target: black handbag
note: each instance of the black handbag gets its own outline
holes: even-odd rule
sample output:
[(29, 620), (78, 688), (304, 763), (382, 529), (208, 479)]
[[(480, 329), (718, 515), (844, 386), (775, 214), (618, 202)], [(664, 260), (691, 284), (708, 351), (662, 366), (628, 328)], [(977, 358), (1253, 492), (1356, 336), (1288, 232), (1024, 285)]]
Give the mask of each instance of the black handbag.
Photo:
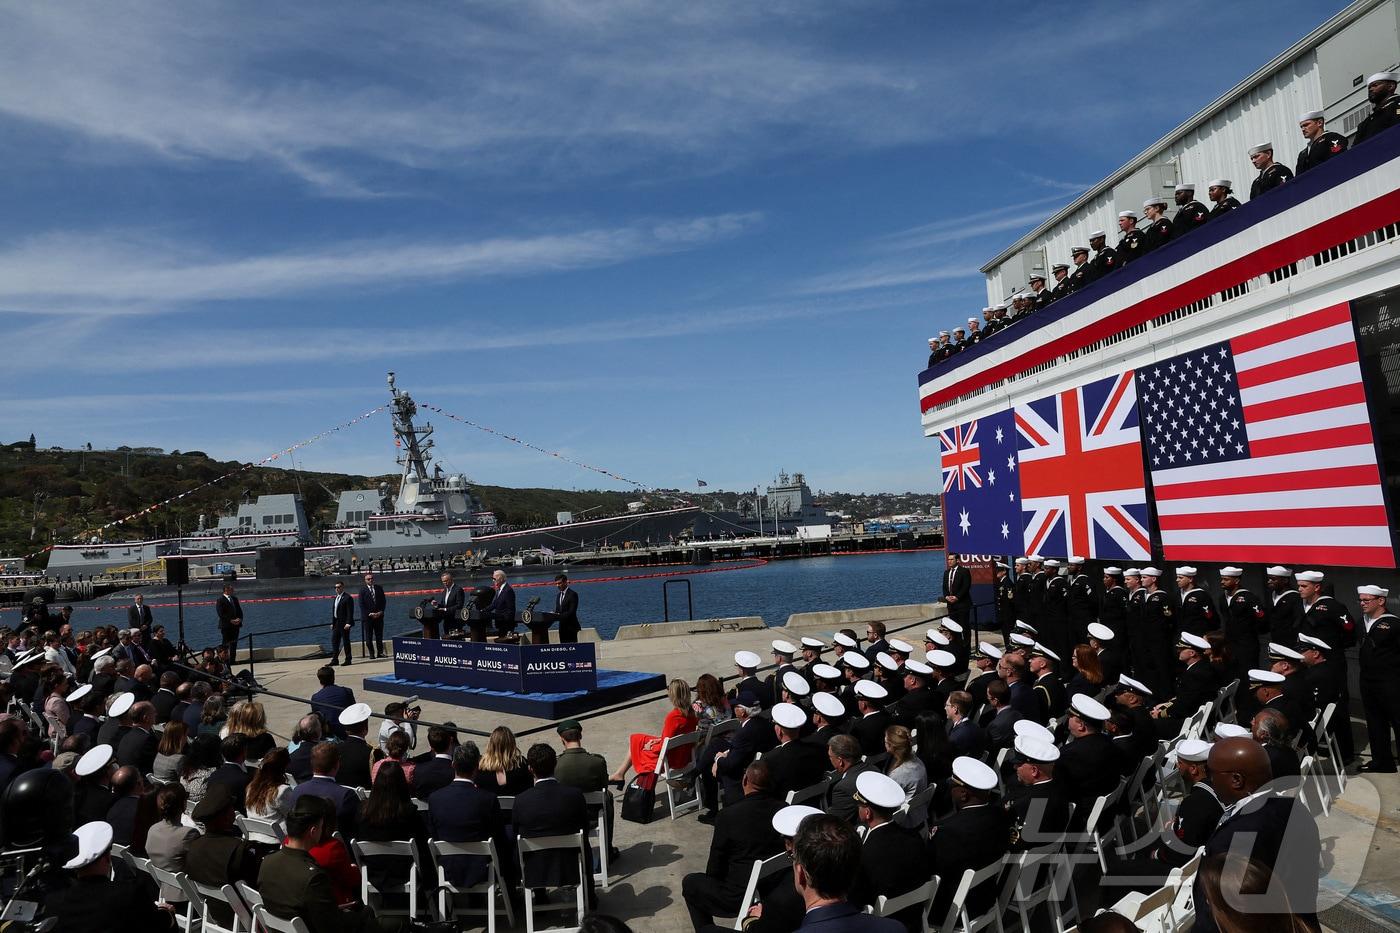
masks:
[(653, 772), (636, 776), (625, 789), (621, 812), (622, 820), (642, 824), (650, 823), (654, 817), (656, 776)]

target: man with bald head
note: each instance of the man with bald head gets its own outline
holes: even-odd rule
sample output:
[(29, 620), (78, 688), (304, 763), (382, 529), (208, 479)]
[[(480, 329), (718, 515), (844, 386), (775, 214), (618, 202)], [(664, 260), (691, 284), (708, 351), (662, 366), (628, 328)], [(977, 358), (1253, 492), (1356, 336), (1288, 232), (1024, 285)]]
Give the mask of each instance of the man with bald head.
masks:
[[(1208, 758), (1209, 781), (1226, 810), (1205, 845), (1204, 856), (1230, 852), (1239, 857), (1250, 857), (1274, 868), (1270, 892), (1233, 903), (1251, 914), (1294, 912), (1313, 929), (1320, 929), (1316, 914), (1320, 853), (1318, 829), (1310, 812), (1295, 798), (1278, 796), (1271, 785), (1272, 775), (1269, 757), (1264, 748), (1250, 737), (1222, 739), (1212, 745)], [(1217, 928), (1198, 874), (1194, 898), (1197, 909), (1194, 933), (1214, 933)], [(1239, 892), (1224, 891), (1225, 898), (1241, 899)]]

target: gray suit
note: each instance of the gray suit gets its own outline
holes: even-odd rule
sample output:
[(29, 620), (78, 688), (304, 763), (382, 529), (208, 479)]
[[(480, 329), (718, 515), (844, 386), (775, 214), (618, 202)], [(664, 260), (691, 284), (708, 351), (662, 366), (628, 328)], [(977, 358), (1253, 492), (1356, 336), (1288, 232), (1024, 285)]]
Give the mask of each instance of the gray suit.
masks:
[[(149, 827), (146, 844), (147, 855), (156, 867), (173, 872), (184, 871), (185, 856), (189, 843), (200, 834), (196, 829), (180, 824), (173, 825), (166, 821), (162, 820)], [(161, 896), (165, 901), (184, 903), (187, 899), (182, 891), (162, 885)]]

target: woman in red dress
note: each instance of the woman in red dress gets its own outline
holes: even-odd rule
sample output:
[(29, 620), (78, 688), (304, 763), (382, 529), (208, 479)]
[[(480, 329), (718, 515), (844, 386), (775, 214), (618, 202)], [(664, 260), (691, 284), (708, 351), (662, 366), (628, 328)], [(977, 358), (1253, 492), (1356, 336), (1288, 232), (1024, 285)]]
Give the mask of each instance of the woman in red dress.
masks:
[[(666, 715), (661, 735), (633, 734), (630, 738), (630, 754), (619, 769), (610, 777), (610, 781), (620, 783), (625, 781), (629, 770), (633, 769), (639, 774), (654, 772), (664, 739), (674, 736), (694, 732), (699, 721), (691, 708), (691, 690), (683, 679), (673, 679), (668, 686), (668, 693), (672, 708)], [(682, 768), (690, 762), (694, 746), (688, 746), (668, 753), (668, 765), (672, 768)]]

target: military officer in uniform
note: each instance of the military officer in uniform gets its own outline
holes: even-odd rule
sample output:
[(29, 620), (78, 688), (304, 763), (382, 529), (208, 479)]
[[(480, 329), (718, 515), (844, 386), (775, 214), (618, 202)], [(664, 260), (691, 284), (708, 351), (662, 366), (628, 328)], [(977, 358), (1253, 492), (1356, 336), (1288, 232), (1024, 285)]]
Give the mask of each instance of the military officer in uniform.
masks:
[[(932, 825), (929, 844), (933, 873), (940, 878), (960, 878), (967, 869), (976, 870), (998, 862), (1006, 855), (1011, 841), (1011, 825), (1007, 809), (992, 801), (999, 777), (989, 765), (970, 757), (962, 756), (954, 759), (949, 784), (949, 795), (955, 812)], [(995, 902), (997, 878), (968, 892), (966, 906), (970, 916), (980, 915)], [(945, 917), (951, 904), (956, 885), (940, 884), (934, 900), (932, 915), (940, 920)]]
[(1018, 557), (1013, 561), (1016, 572), (1014, 584), (1015, 619), (1028, 621), (1032, 618), (1031, 591), (1033, 580), (1033, 573), (1030, 560), (1026, 557)]
[(1310, 724), (1316, 713), (1316, 709), (1313, 690), (1304, 675), (1307, 667), (1306, 662), (1301, 652), (1287, 645), (1269, 643), (1267, 656), (1269, 669), (1284, 676), (1282, 691), (1300, 711), (1306, 722)]
[(995, 599), (997, 623), (1004, 642), (1008, 640), (1016, 618), (1016, 587), (1009, 574), (1009, 569), (1005, 563), (998, 561), (995, 566)]
[(1063, 656), (1068, 654), (1071, 646), (1068, 599), (1068, 579), (1059, 572), (1060, 562), (1050, 558), (1043, 563), (1046, 575), (1043, 613), (1036, 627), (1041, 641), (1047, 643)]
[(1325, 709), (1329, 703), (1337, 703), (1327, 729), (1336, 736), (1338, 750), (1344, 764), (1351, 762), (1356, 755), (1349, 714), (1350, 702), (1344, 659), (1339, 660), (1340, 651), (1334, 649), (1331, 644), (1315, 636), (1299, 633), (1297, 649), (1301, 654), (1305, 665), (1304, 679), (1311, 696), (1314, 709)]
[(1064, 263), (1057, 263), (1052, 265), (1051, 272), (1056, 281), (1056, 285), (1051, 290), (1051, 301), (1059, 300), (1072, 292), (1073, 288), (1069, 278), (1069, 265)]
[(1118, 260), (1125, 266), (1146, 252), (1145, 240), (1141, 231), (1137, 229), (1138, 213), (1132, 210), (1119, 211), (1118, 220), (1121, 236), (1116, 248)]
[(1123, 672), (1123, 659), (1120, 652), (1116, 646), (1118, 639), (1113, 629), (1101, 622), (1090, 622), (1087, 628), (1088, 646), (1095, 651), (1102, 672), (1104, 685), (1118, 682)]
[(1400, 735), (1400, 680), (1395, 675), (1400, 666), (1400, 619), (1386, 611), (1387, 589), (1372, 585), (1364, 585), (1357, 589), (1363, 620), (1363, 633), (1360, 639), (1360, 686), (1370, 742), (1371, 761), (1361, 770), (1379, 773), (1395, 773), (1396, 765), (1392, 738)]
[(1135, 671), (1155, 693), (1168, 696), (1170, 685), (1170, 665), (1171, 647), (1180, 628), (1173, 603), (1169, 595), (1158, 586), (1160, 572), (1157, 568), (1148, 566), (1141, 571), (1143, 586), (1146, 591), (1143, 601), (1141, 626), (1136, 634), (1145, 642), (1143, 668)]
[(1030, 735), (1018, 735), (1014, 741), (1014, 764), (1016, 778), (1020, 786), (1007, 797), (1013, 823), (1013, 850), (1018, 851), (1041, 846), (1053, 841), (1068, 828), (1069, 820), (1069, 801), (1055, 777), (1055, 771), (1061, 752), (1051, 743)]
[(1146, 221), (1143, 231), (1143, 252), (1154, 250), (1166, 244), (1175, 235), (1175, 229), (1172, 223), (1166, 216), (1166, 198), (1154, 195), (1143, 202), (1143, 209)]
[(1274, 161), (1272, 142), (1265, 142), (1250, 148), (1249, 156), (1255, 168), (1259, 170), (1259, 174), (1252, 183), (1250, 194), (1251, 200), (1282, 185), (1293, 177), (1293, 173), (1285, 166)]
[(1089, 245), (1095, 252), (1092, 262), (1093, 273), (1090, 280), (1097, 280), (1117, 269), (1121, 261), (1115, 249), (1106, 245), (1106, 233), (1102, 231), (1092, 231), (1090, 235)]
[(976, 705), (981, 706), (987, 703), (987, 686), (998, 677), (996, 666), (1002, 655), (1002, 650), (986, 641), (979, 641), (972, 653), (972, 660), (978, 672), (967, 682), (965, 689), (973, 698)]
[[(1304, 610), (1298, 631), (1321, 638), (1343, 650), (1353, 645), (1355, 641), (1355, 625), (1345, 607), (1337, 600), (1323, 592), (1324, 574), (1316, 571), (1303, 571), (1296, 575), (1298, 588)], [(1291, 643), (1290, 638), (1279, 643)]]
[(976, 346), (984, 339), (985, 335), (981, 328), (981, 323), (977, 317), (969, 317), (967, 320), (967, 330), (965, 339), (965, 343), (968, 348)]
[(1299, 176), (1310, 169), (1345, 151), (1348, 145), (1346, 138), (1337, 133), (1325, 130), (1323, 110), (1316, 110), (1302, 114), (1299, 118), (1300, 131), (1307, 144), (1299, 153), (1296, 163), (1295, 174)]
[(919, 714), (931, 711), (941, 713), (945, 699), (933, 687), (934, 668), (926, 662), (911, 659), (905, 662), (903, 670), (903, 693), (889, 707), (890, 715), (895, 722), (911, 729), (915, 728)]
[(1076, 802), (1075, 828), (1083, 828), (1097, 797), (1112, 793), (1118, 784), (1121, 767), (1120, 757), (1104, 728), (1111, 715), (1110, 711), (1098, 701), (1085, 694), (1074, 694), (1068, 708), (1067, 731), (1073, 740), (1063, 745), (1056, 771), (1064, 792), (1072, 802)]
[(1217, 218), (1241, 206), (1239, 201), (1232, 196), (1232, 182), (1227, 179), (1215, 179), (1208, 185), (1208, 196), (1214, 205), (1210, 211), (1211, 219)]
[(1294, 574), (1289, 568), (1276, 565), (1267, 568), (1267, 583), (1270, 599), (1267, 611), (1271, 641), (1284, 643), (1295, 638), (1300, 630), (1304, 612), (1304, 607), (1300, 594), (1293, 584)]
[(1125, 621), (1127, 635), (1126, 650), (1127, 668), (1142, 676), (1144, 670), (1149, 666), (1148, 640), (1143, 628), (1144, 612), (1147, 591), (1142, 584), (1140, 569), (1128, 568), (1124, 573), (1124, 585), (1128, 592)]
[(1185, 865), (1210, 836), (1223, 815), (1223, 806), (1210, 783), (1206, 766), (1211, 744), (1199, 739), (1185, 739), (1176, 746), (1176, 768), (1188, 790), (1176, 810), (1169, 833), (1163, 833), (1157, 843), (1149, 849), (1145, 857), (1125, 859), (1110, 855), (1107, 874), (1116, 889), (1120, 885), (1135, 890), (1148, 891), (1157, 889), (1164, 883), (1171, 870)]
[(1072, 556), (1068, 559), (1067, 588), (1067, 603), (1070, 631), (1073, 641), (1069, 647), (1085, 642), (1088, 624), (1097, 618), (1098, 601), (1088, 575), (1084, 573), (1084, 557)]
[(1175, 237), (1179, 237), (1203, 225), (1210, 217), (1209, 211), (1194, 197), (1195, 185), (1189, 182), (1175, 185), (1174, 200), (1179, 209), (1172, 219)]
[(1354, 138), (1354, 144), (1358, 145), (1387, 129), (1400, 123), (1400, 97), (1396, 93), (1400, 73), (1392, 72), (1383, 72), (1371, 75), (1368, 81), (1368, 100), (1373, 104), (1373, 111), (1358, 125)]
[(1259, 632), (1265, 621), (1265, 611), (1258, 598), (1250, 591), (1241, 586), (1242, 568), (1227, 566), (1220, 569), (1222, 594), (1220, 608), (1220, 615), (1226, 640), (1237, 667), (1236, 675), (1242, 674), (1258, 663), (1260, 651)]
[(1176, 568), (1176, 580), (1180, 596), (1180, 611), (1179, 624), (1182, 629), (1202, 636), (1216, 628), (1215, 607), (1206, 591), (1196, 586), (1195, 581), (1197, 570), (1194, 566), (1184, 565)]
[(1152, 716), (1157, 722), (1158, 737), (1171, 737), (1179, 731), (1182, 721), (1198, 712), (1202, 705), (1215, 700), (1219, 687), (1213, 668), (1205, 658), (1210, 644), (1202, 637), (1187, 631), (1182, 633), (1176, 645), (1179, 660), (1183, 667), (1177, 679), (1173, 699), (1159, 704), (1152, 711)]
[(1094, 267), (1089, 261), (1089, 248), (1082, 246), (1077, 246), (1072, 249), (1071, 253), (1073, 268), (1068, 277), (1069, 284), (1072, 291), (1079, 291), (1095, 279)]
[(1108, 627), (1115, 636), (1127, 633), (1127, 614), (1129, 591), (1124, 585), (1122, 568), (1111, 566), (1104, 568), (1102, 581), (1103, 593), (1099, 600), (1097, 620)]
[(1067, 705), (1067, 693), (1063, 682), (1056, 672), (1056, 667), (1060, 660), (1060, 655), (1038, 641), (1032, 648), (1029, 665), (1029, 669), (1034, 677), (1033, 694), (1040, 714), (1037, 721), (1045, 725), (1064, 713)]
[(1036, 310), (1042, 309), (1050, 304), (1053, 300), (1050, 290), (1046, 287), (1045, 277), (1039, 273), (1033, 273), (1029, 278), (1028, 285), (1030, 292), (1030, 299)]
[(941, 361), (940, 341), (940, 337), (932, 337), (928, 339), (929, 355), (926, 368), (931, 368)]

